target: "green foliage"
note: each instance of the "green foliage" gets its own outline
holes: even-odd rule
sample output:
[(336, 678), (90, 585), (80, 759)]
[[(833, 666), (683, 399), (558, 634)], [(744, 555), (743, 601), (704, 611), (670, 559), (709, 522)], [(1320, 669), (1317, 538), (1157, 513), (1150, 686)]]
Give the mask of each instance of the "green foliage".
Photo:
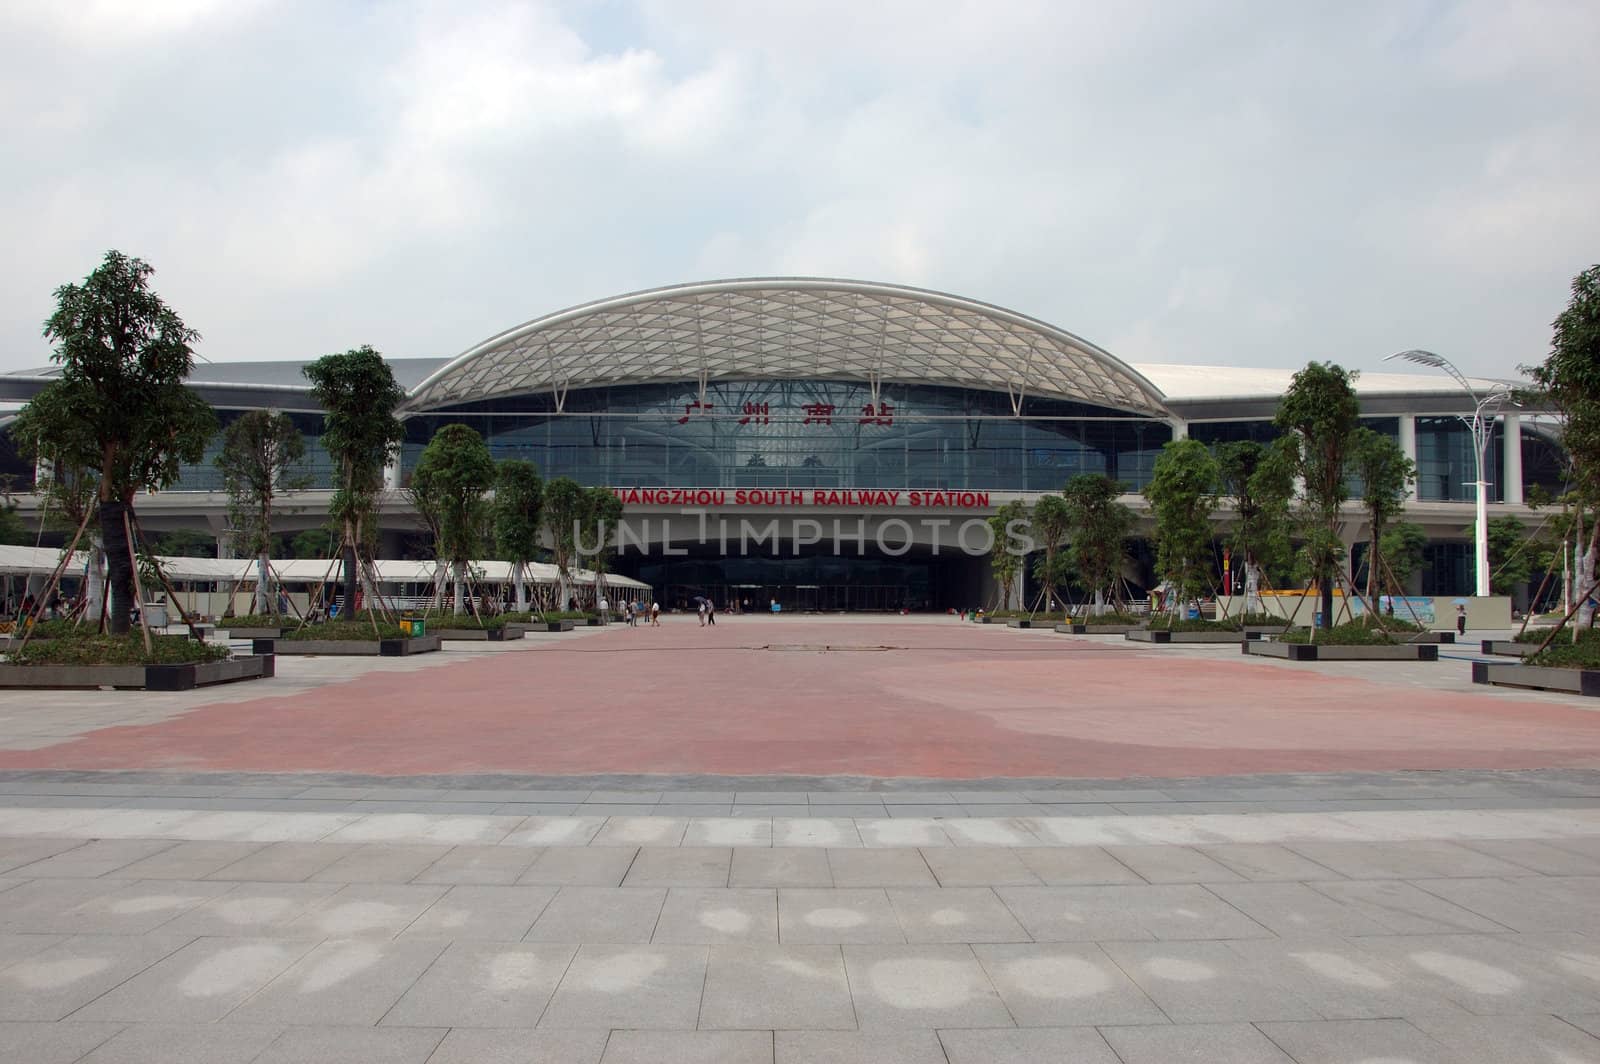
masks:
[(1366, 593), (1370, 599), (1384, 583), (1381, 579), (1382, 537), (1389, 524), (1403, 513), (1405, 499), (1410, 493), (1409, 481), (1415, 476), (1415, 465), (1391, 437), (1360, 426), (1352, 433), (1348, 468), (1363, 484), (1362, 505), (1366, 512), (1370, 534), (1367, 563), (1368, 574)]
[(1118, 498), (1127, 490), (1125, 484), (1100, 474), (1079, 474), (1069, 480), (1062, 493), (1070, 514), (1071, 538), (1066, 559), (1090, 592), (1104, 591), (1113, 603), (1120, 600), (1117, 590), (1127, 551), (1126, 544), (1134, 526), (1135, 514)]
[(18, 653), (8, 654), (8, 663), (22, 665), (127, 665), (204, 663), (225, 660), (231, 656), (225, 645), (203, 643), (181, 636), (151, 635), (151, 651), (146, 651), (141, 633), (135, 632), (119, 635), (97, 635), (93, 627), (85, 626), (73, 632), (38, 642), (31, 642)]
[[(1368, 646), (1393, 645), (1401, 641), (1379, 628), (1369, 624), (1364, 620), (1356, 620), (1318, 631), (1315, 638), (1315, 643), (1330, 645)], [(1311, 643), (1311, 630), (1306, 628), (1295, 628), (1278, 637), (1281, 641), (1291, 643)]]
[(542, 514), (554, 560), (564, 584), (568, 581), (577, 551), (578, 538), (584, 527), (588, 502), (586, 490), (571, 478), (557, 477), (545, 482)]
[(274, 501), (280, 493), (305, 488), (311, 479), (299, 470), (305, 454), (304, 438), (287, 415), (274, 411), (256, 409), (245, 413), (226, 427), (221, 451), (215, 459), (229, 497), (229, 519), (236, 552), (247, 557), (271, 552)]
[(441, 426), (422, 452), (412, 476), (410, 490), (413, 500), (435, 531), (437, 555), (455, 565), (463, 565), (479, 555), (489, 530), (490, 512), (487, 494), (495, 483), (496, 467), (488, 448), (478, 432), (462, 423)]
[(1290, 505), (1293, 494), (1293, 472), (1282, 449), (1247, 440), (1218, 444), (1214, 452), (1218, 470), (1218, 492), (1233, 498), (1235, 518), (1226, 541), (1240, 564), (1257, 566), (1275, 580), (1285, 580), (1292, 551)]
[(1172, 619), (1170, 623), (1162, 622), (1161, 628), (1177, 632), (1240, 632), (1243, 626), (1238, 618), (1230, 617), (1219, 620), (1208, 620), (1203, 618), (1187, 619)]
[(31, 530), (18, 512), (18, 507), (12, 503), (0, 503), (0, 545), (25, 545), (32, 546), (36, 541), (35, 531)]
[(304, 367), (302, 372), (311, 383), (311, 394), (324, 409), (324, 430), (320, 440), (334, 461), (336, 486), (329, 514), (343, 528), (345, 544), (359, 544), (361, 526), (371, 515), (382, 487), (384, 466), (397, 454), (404, 437), (404, 428), (393, 412), (406, 396), (383, 357), (368, 345), (339, 354), (326, 355)]
[(1206, 592), (1212, 565), (1213, 532), (1210, 521), (1219, 474), (1218, 466), (1209, 449), (1197, 440), (1185, 439), (1166, 443), (1154, 463), (1151, 480), (1144, 491), (1151, 505), (1155, 521), (1156, 565), (1158, 572), (1173, 585), (1176, 602), (1183, 603)]
[(602, 576), (609, 571), (612, 550), (616, 543), (619, 525), (623, 515), (623, 504), (614, 492), (602, 485), (585, 489), (582, 508), (584, 534), (578, 547), (589, 568)]
[(498, 551), (506, 559), (514, 563), (526, 564), (536, 559), (539, 549), (543, 495), (543, 482), (533, 463), (519, 460), (504, 460), (498, 466), (493, 507), (494, 533)]
[(191, 529), (181, 529), (162, 533), (152, 537), (149, 546), (151, 553), (160, 556), (175, 557), (215, 558), (217, 554), (217, 545), (214, 537), (206, 533)]
[(1559, 639), (1539, 653), (1525, 659), (1525, 664), (1543, 667), (1581, 669), (1600, 669), (1600, 639), (1581, 637), (1576, 643)]
[(994, 541), (989, 554), (991, 569), (999, 588), (1001, 609), (1010, 609), (1013, 584), (1025, 560), (1025, 552), (1018, 547), (1017, 537), (1027, 535), (1028, 507), (1020, 501), (1015, 500), (1001, 506), (987, 520), (993, 534)]
[(1333, 581), (1344, 552), (1338, 532), (1341, 505), (1348, 500), (1347, 464), (1355, 431), (1359, 426), (1359, 403), (1352, 383), (1358, 374), (1331, 363), (1311, 362), (1295, 374), (1273, 421), (1281, 434), (1280, 445), (1292, 471), (1303, 483), (1302, 510), (1304, 549), (1309, 569), (1322, 590), (1324, 625), (1331, 624)]
[(1561, 441), (1570, 465), (1571, 480), (1585, 505), (1592, 507), (1600, 500), (1600, 265), (1594, 265), (1578, 274), (1572, 281), (1569, 305), (1554, 321), (1551, 352), (1543, 364), (1525, 368), (1545, 397), (1562, 415)]
[(289, 541), (289, 556), (293, 558), (330, 558), (338, 546), (337, 534), (326, 528), (315, 528), (298, 533)]
[(1401, 584), (1422, 567), (1424, 560), (1424, 549), (1428, 542), (1427, 534), (1419, 524), (1405, 521), (1399, 521), (1389, 525), (1381, 536), (1379, 553), (1387, 568)]
[(60, 368), (59, 376), (24, 406), (12, 428), (15, 438), (25, 441), (64, 472), (69, 491), (76, 491), (95, 473), (102, 541), (107, 553), (110, 631), (127, 633), (133, 604), (133, 567), (128, 546), (129, 511), (138, 492), (165, 489), (177, 481), (181, 465), (199, 462), (217, 423), (211, 408), (183, 384), (193, 365), (192, 345), (198, 338), (149, 286), (152, 266), (112, 250), (81, 285), (64, 285), (56, 290), (57, 309), (45, 323), (45, 336), (55, 343), (51, 358)]
[(1069, 557), (1063, 549), (1072, 529), (1072, 510), (1062, 495), (1048, 494), (1038, 499), (1032, 508), (1030, 522), (1033, 535), (1043, 552), (1035, 561), (1035, 575), (1052, 599), (1058, 602), (1063, 601), (1059, 589), (1068, 580), (1071, 568)]
[(374, 618), (365, 611), (353, 619), (342, 618), (286, 631), (283, 638), (296, 641), (317, 640), (360, 641), (403, 638), (407, 635), (397, 624), (385, 620), (381, 617)]
[(1498, 595), (1510, 595), (1515, 586), (1529, 580), (1532, 574), (1535, 544), (1528, 536), (1525, 524), (1513, 515), (1503, 515), (1489, 519), (1487, 526), (1488, 553), (1491, 572), (1491, 593)]
[(1072, 618), (1075, 622), (1097, 625), (1122, 625), (1145, 626), (1149, 620), (1148, 616), (1116, 611), (1110, 611), (1097, 615), (1091, 615), (1084, 612), (1080, 612)]
[(218, 626), (226, 629), (233, 628), (274, 628), (293, 627), (297, 622), (293, 615), (269, 614), (247, 614), (228, 617)]

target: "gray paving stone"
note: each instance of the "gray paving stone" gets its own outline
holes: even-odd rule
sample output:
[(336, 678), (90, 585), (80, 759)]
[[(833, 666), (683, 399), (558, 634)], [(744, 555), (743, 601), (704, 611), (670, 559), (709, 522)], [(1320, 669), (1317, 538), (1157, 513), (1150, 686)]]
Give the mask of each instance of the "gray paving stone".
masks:
[(690, 1030), (696, 1027), (707, 965), (708, 947), (656, 945), (641, 946), (584, 945), (579, 949), (538, 1025), (542, 1028), (645, 1028)]
[(735, 796), (735, 805), (771, 805), (804, 806), (808, 804), (808, 793), (803, 791), (783, 791), (739, 790)]
[(522, 940), (560, 888), (545, 886), (459, 885), (452, 888), (404, 929), (403, 937), (427, 937), (508, 942)]
[(1270, 937), (1269, 931), (1199, 885), (1153, 885), (1042, 887), (998, 887), (996, 892), (1033, 938), (1039, 941), (1093, 941), (1153, 939), (1174, 940)]
[[(747, 803), (743, 804), (735, 804), (728, 815), (735, 817), (774, 817), (805, 816), (809, 806), (795, 804)], [(831, 807), (820, 807), (828, 817), (834, 815)]]
[(176, 843), (167, 839), (97, 839), (22, 867), (18, 870), (33, 878), (92, 878), (106, 876), (130, 864), (174, 847)]
[(646, 817), (656, 815), (658, 808), (656, 804), (643, 803), (639, 804), (616, 804), (586, 803), (575, 806), (573, 810), (575, 815), (604, 817), (619, 816)]
[[(1029, 818), (992, 815), (953, 817), (940, 821), (940, 827), (953, 846), (994, 849), (1015, 847), (1035, 844), (1040, 840), (1032, 833)], [(941, 847), (929, 847), (930, 851)]]
[(118, 872), (121, 877), (144, 880), (153, 879), (192, 880), (204, 878), (264, 848), (263, 843), (211, 842), (185, 841), (125, 866)]
[(1526, 872), (1520, 866), (1454, 843), (1445, 841), (1413, 841), (1409, 842), (1299, 842), (1289, 845), (1292, 850), (1351, 879), (1402, 879), (1464, 877), (1517, 876)]
[(323, 1027), (291, 1027), (252, 1064), (425, 1064), (446, 1033), (443, 1029), (398, 1028)]
[(1367, 1060), (1403, 1060), (1410, 1064), (1460, 1064), (1460, 1058), (1404, 1020), (1391, 1019), (1262, 1023), (1258, 1025), (1261, 1031), (1287, 1052), (1299, 1064), (1352, 1064)]
[(821, 849), (740, 847), (733, 849), (728, 881), (730, 887), (828, 887), (834, 885), (826, 851)]
[(123, 1029), (123, 1025), (111, 1023), (0, 1022), (0, 1064), (74, 1064), (86, 1054)]
[(456, 846), (412, 879), (413, 883), (424, 884), (489, 885), (507, 885), (515, 883), (544, 851), (540, 848), (487, 845)]
[[(1093, 803), (1084, 802), (1064, 804), (1035, 804), (1028, 815), (1041, 818), (1058, 817), (1114, 817), (1126, 815), (1120, 807), (1106, 803)], [(1154, 807), (1141, 806), (1138, 811), (1149, 814), (1162, 813), (1167, 815), (1190, 811), (1188, 806), (1177, 806), (1171, 809), (1159, 810)]]
[(1143, 883), (1142, 879), (1129, 868), (1098, 847), (1024, 847), (1013, 851), (1020, 861), (1044, 883), (1051, 886)]
[[(889, 807), (873, 803), (861, 804), (830, 804), (810, 807), (816, 814), (830, 817), (873, 818), (882, 818), (890, 815)], [(777, 810), (787, 810), (791, 812), (798, 807), (775, 806), (770, 808)], [(782, 812), (775, 812), (774, 815), (786, 815)], [(745, 810), (751, 807), (737, 807)]]
[(1147, 882), (1154, 883), (1228, 883), (1241, 881), (1243, 877), (1200, 851), (1186, 846), (1157, 845), (1105, 846), (1110, 856), (1126, 865)]
[(127, 1028), (84, 1058), (81, 1064), (249, 1064), (283, 1033), (280, 1026), (223, 1025), (190, 1025), (136, 1024)]
[(46, 949), (31, 950), (13, 959), (0, 974), (0, 1021), (57, 1021), (181, 948), (185, 940), (162, 936), (114, 936), (86, 935), (53, 941)]
[(635, 859), (638, 850), (619, 847), (552, 847), (543, 852), (515, 882), (520, 885), (590, 886), (619, 886)]
[(1405, 972), (1420, 988), (1444, 997), (1479, 1015), (1546, 1013), (1560, 1015), (1595, 1011), (1600, 1002), (1595, 982), (1571, 980), (1572, 972), (1549, 962), (1549, 957), (1515, 947), (1516, 936), (1458, 934), (1369, 937), (1361, 939), (1359, 948)]
[(1013, 1020), (971, 949), (965, 946), (879, 946), (851, 945), (844, 947), (845, 964), (859, 1023), (863, 1031), (875, 1028), (1014, 1027)]
[(958, 790), (951, 792), (955, 800), (964, 806), (995, 805), (1032, 805), (1021, 792), (998, 790)]
[(1433, 1015), (1462, 1016), (1461, 1008), (1393, 962), (1360, 948), (1364, 938), (1347, 939), (1329, 936), (1276, 940), (1234, 940), (1227, 944), (1247, 965), (1314, 1006), (1323, 1019), (1357, 1019)]
[(670, 888), (651, 941), (658, 943), (690, 944), (755, 943), (775, 944), (778, 940), (778, 925), (776, 891), (770, 888), (733, 889), (725, 888)]
[(688, 819), (673, 817), (612, 815), (591, 842), (591, 846), (674, 847), (679, 845), (688, 825)]
[(862, 848), (863, 843), (853, 818), (774, 816), (772, 820), (773, 846), (778, 848), (819, 847), (830, 849), (851, 848)]
[(1523, 879), (1477, 879), (1418, 880), (1413, 886), (1502, 926), (1521, 932), (1585, 930), (1598, 926), (1594, 912), (1545, 895), (1540, 882)]
[(1251, 967), (1222, 942), (1103, 943), (1103, 948), (1174, 1023), (1315, 1019), (1320, 1017), (1314, 1006)]
[(363, 939), (326, 941), (298, 960), (295, 964), (227, 1016), (230, 1021), (334, 1026), (349, 1025), (368, 1027), (376, 1024), (442, 953), (447, 943), (436, 941), (405, 941), (385, 942)]
[(1447, 901), (1408, 883), (1393, 881), (1341, 881), (1311, 884), (1314, 889), (1367, 915), (1394, 934), (1426, 934), (1456, 931), (1504, 931), (1505, 926)]
[(779, 1031), (774, 1034), (776, 1064), (948, 1064), (948, 1058), (934, 1031), (910, 1030), (891, 1032)]
[(638, 791), (592, 790), (584, 800), (584, 804), (621, 805), (649, 805), (660, 804), (662, 797), (662, 792)]
[[(74, 1018), (149, 1023), (201, 1024), (217, 1021), (308, 953), (316, 942), (278, 939), (198, 939), (175, 951), (166, 946), (164, 959), (147, 967), (141, 965), (131, 979), (126, 972), (109, 983), (115, 988), (101, 996), (99, 990)], [(148, 943), (150, 938), (122, 940), (131, 943)]]
[(834, 884), (839, 887), (867, 887), (937, 885), (935, 877), (918, 849), (828, 849), (827, 856)]
[(1585, 1015), (1569, 1014), (1560, 1018), (1594, 1037), (1600, 1038), (1600, 1013), (1594, 1013)]
[(735, 800), (735, 791), (697, 790), (662, 791), (661, 804), (710, 804), (724, 806), (730, 806)]
[(854, 1030), (857, 1023), (840, 947), (824, 946), (718, 945), (711, 948), (699, 1023), (702, 1028), (723, 1029), (812, 1030)]
[(623, 886), (722, 887), (727, 886), (732, 853), (729, 847), (701, 847), (697, 846), (667, 847), (644, 846), (640, 849), (623, 882)]
[(311, 881), (354, 883), (404, 884), (409, 882), (449, 853), (451, 848), (447, 846), (423, 844), (370, 843), (361, 846), (308, 877)]
[(732, 804), (698, 803), (670, 804), (663, 802), (652, 810), (650, 815), (670, 816), (692, 818), (719, 817), (727, 817), (731, 815)]
[(207, 878), (257, 882), (294, 882), (308, 880), (311, 876), (358, 849), (354, 844), (278, 842), (268, 845), (245, 857), (210, 874)]
[(46, 950), (67, 940), (69, 936), (62, 934), (43, 934), (7, 933), (0, 935), (0, 969)]
[(610, 1033), (608, 1030), (562, 1031), (497, 1030), (458, 1028), (450, 1031), (433, 1055), (428, 1058), (428, 1064), (598, 1064)]
[(283, 927), (285, 934), (312, 937), (340, 937), (371, 936), (389, 938), (402, 932), (450, 888), (436, 885), (384, 885), (354, 884), (346, 886), (322, 901), (313, 904)]
[(1039, 885), (1040, 881), (1011, 850), (999, 848), (931, 847), (921, 854), (940, 886), (947, 887), (1012, 885)]
[(620, 1030), (613, 1033), (605, 1049), (601, 1064), (773, 1064), (773, 1036), (771, 1031), (658, 1031)]
[(1200, 852), (1230, 869), (1244, 879), (1254, 881), (1296, 881), (1329, 880), (1338, 878), (1337, 873), (1281, 845), (1267, 844), (1220, 844), (1197, 847)]
[(881, 819), (857, 819), (854, 824), (865, 848), (873, 849), (896, 848), (915, 848), (950, 845), (949, 838), (942, 829), (940, 818), (902, 815)]
[(1257, 882), (1213, 885), (1212, 892), (1279, 936), (1335, 935), (1344, 936), (1388, 933), (1391, 929), (1367, 913), (1362, 906), (1337, 901), (1301, 882)]
[[(891, 817), (918, 818), (938, 818), (964, 815), (964, 810), (957, 804), (940, 805), (936, 804), (900, 804), (886, 803), (886, 812)], [(830, 811), (837, 812), (837, 807)]]
[(1037, 1064), (1042, 1061), (1069, 1061), (1073, 1064), (1122, 1064), (1100, 1033), (1092, 1028), (1059, 1028), (1055, 1029), (1012, 1030), (999, 1029), (943, 1030), (939, 1034), (951, 1064)]
[(825, 890), (796, 888), (778, 890), (780, 941), (787, 944), (904, 943), (904, 936), (884, 889), (831, 889)]
[(228, 937), (270, 935), (300, 917), (312, 907), (327, 901), (342, 888), (338, 884), (312, 883), (227, 883), (220, 884), (227, 888), (226, 893), (204, 901), (162, 926), (162, 932), (175, 935)]
[(534, 1027), (576, 952), (576, 944), (547, 944), (466, 942), (456, 941), (445, 950), (382, 1018), (382, 1024), (415, 1027)]
[(666, 888), (620, 887), (561, 887), (525, 937), (529, 942), (642, 943), (650, 940), (666, 896)]
[(529, 817), (503, 839), (499, 840), (500, 845), (518, 846), (579, 847), (587, 845), (607, 822), (607, 816), (578, 816), (564, 815)]
[(1523, 839), (1519, 840), (1477, 840), (1460, 843), (1465, 847), (1501, 860), (1507, 861), (1537, 873), (1554, 876), (1581, 875), (1600, 875), (1600, 855), (1587, 855), (1563, 848), (1557, 844), (1539, 840)]
[(146, 882), (121, 882), (112, 890), (98, 895), (61, 913), (56, 926), (42, 922), (38, 930), (72, 930), (76, 932), (134, 935), (152, 931), (208, 900), (227, 892), (230, 884), (207, 881), (175, 881), (157, 880)]
[(1163, 1013), (1096, 944), (1010, 944), (974, 946), (974, 952), (1018, 1025), (1026, 1027), (1092, 1024), (1130, 1024), (1167, 1022)]
[(756, 817), (735, 817), (723, 815), (715, 817), (699, 817), (691, 819), (679, 847), (708, 847), (768, 848), (772, 843), (772, 824), (770, 818)]
[(922, 888), (890, 888), (887, 893), (908, 943), (1028, 942), (1030, 937), (990, 888), (926, 887)]
[[(564, 817), (575, 815), (583, 806), (576, 804), (551, 804), (505, 803), (494, 807), (492, 815), (521, 816)], [(590, 809), (602, 808), (597, 806)]]
[(1045, 807), (1030, 803), (1018, 803), (1012, 804), (981, 804), (965, 803), (960, 806), (962, 811), (961, 815), (974, 817), (979, 816), (1026, 817), (1039, 815)]
[(883, 792), (863, 791), (812, 791), (807, 793), (809, 805), (816, 806), (876, 804), (882, 807), (883, 801)]
[(0, 839), (0, 873), (8, 874), (14, 869), (18, 869), (83, 845), (86, 841), (79, 839), (41, 839), (24, 838), (20, 839)]
[(1271, 1064), (1295, 1064), (1276, 1045), (1252, 1025), (1241, 1023), (1205, 1023), (1106, 1027), (1100, 1031), (1124, 1064)]

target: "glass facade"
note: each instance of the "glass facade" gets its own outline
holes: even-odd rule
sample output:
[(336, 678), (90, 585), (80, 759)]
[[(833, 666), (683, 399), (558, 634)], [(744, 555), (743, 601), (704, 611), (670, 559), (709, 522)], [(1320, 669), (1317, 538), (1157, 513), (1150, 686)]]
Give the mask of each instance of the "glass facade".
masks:
[(1015, 417), (1009, 396), (993, 392), (928, 386), (883, 385), (876, 400), (861, 381), (795, 380), (711, 381), (702, 402), (695, 382), (587, 389), (569, 394), (559, 414), (549, 393), (479, 402), (445, 413), (409, 418), (401, 476), (411, 470), (434, 431), (448, 423), (466, 423), (484, 435), (495, 457), (531, 460), (546, 477), (567, 476), (592, 485), (807, 488), (967, 488), (1026, 491), (1058, 490), (1076, 473), (1103, 473), (1140, 488), (1148, 481), (1154, 458), (1172, 433), (1166, 422), (1077, 403), (1028, 399)]
[[(324, 420), (321, 413), (296, 413), (287, 413), (304, 438), (306, 454), (298, 467), (298, 474), (307, 480), (307, 487), (325, 489), (333, 487), (333, 464), (328, 452), (321, 446), (320, 435)], [(202, 460), (197, 464), (181, 466), (180, 480), (172, 490), (183, 491), (224, 491), (223, 477), (215, 462), (222, 449), (225, 429), (247, 411), (234, 409), (220, 409), (216, 412), (221, 429), (209, 442)]]
[[(1417, 456), (1417, 496), (1424, 501), (1475, 501), (1476, 463), (1471, 429), (1461, 418), (1417, 416), (1416, 421)], [(1492, 502), (1502, 502), (1504, 440), (1502, 427), (1497, 421), (1488, 444), (1484, 472), (1489, 485), (1488, 499)]]

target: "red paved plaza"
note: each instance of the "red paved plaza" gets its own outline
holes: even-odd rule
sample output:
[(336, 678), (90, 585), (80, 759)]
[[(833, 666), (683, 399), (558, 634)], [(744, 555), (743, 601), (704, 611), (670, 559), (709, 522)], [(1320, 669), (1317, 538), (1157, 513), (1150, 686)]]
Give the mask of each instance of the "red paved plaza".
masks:
[[(103, 728), (40, 750), (0, 751), (0, 768), (353, 772), (392, 775), (501, 772), (552, 775), (618, 773), (847, 775), (939, 778), (1185, 776), (1260, 772), (1600, 766), (1600, 714), (1577, 703), (1466, 689), (1467, 661), (1405, 666), (1381, 674), (1371, 666), (1317, 668), (1243, 659), (1231, 648), (1172, 651), (1060, 635), (958, 624), (724, 617), (716, 628), (700, 629), (691, 618), (670, 618), (660, 630), (623, 628), (540, 642), (537, 636), (497, 653), (445, 652), (426, 668), (375, 671), (289, 695), (264, 682), (260, 698), (203, 705), (153, 725)], [(285, 677), (305, 663), (283, 659)], [(98, 699), (163, 697), (103, 693)]]

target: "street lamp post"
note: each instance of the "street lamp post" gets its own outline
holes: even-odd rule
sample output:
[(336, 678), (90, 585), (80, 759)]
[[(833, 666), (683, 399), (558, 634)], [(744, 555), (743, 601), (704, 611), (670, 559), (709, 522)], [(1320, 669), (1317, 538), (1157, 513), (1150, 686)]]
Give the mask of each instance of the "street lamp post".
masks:
[(1447, 359), (1433, 352), (1412, 349), (1389, 356), (1385, 360), (1401, 359), (1444, 371), (1456, 381), (1475, 405), (1472, 417), (1457, 415), (1469, 427), (1473, 438), (1476, 480), (1475, 521), (1475, 596), (1486, 597), (1490, 594), (1491, 576), (1488, 555), (1487, 506), (1488, 483), (1485, 474), (1485, 459), (1487, 447), (1492, 435), (1494, 421), (1500, 406), (1508, 401), (1516, 405), (1510, 388), (1503, 387), (1483, 396), (1473, 388), (1464, 374)]

